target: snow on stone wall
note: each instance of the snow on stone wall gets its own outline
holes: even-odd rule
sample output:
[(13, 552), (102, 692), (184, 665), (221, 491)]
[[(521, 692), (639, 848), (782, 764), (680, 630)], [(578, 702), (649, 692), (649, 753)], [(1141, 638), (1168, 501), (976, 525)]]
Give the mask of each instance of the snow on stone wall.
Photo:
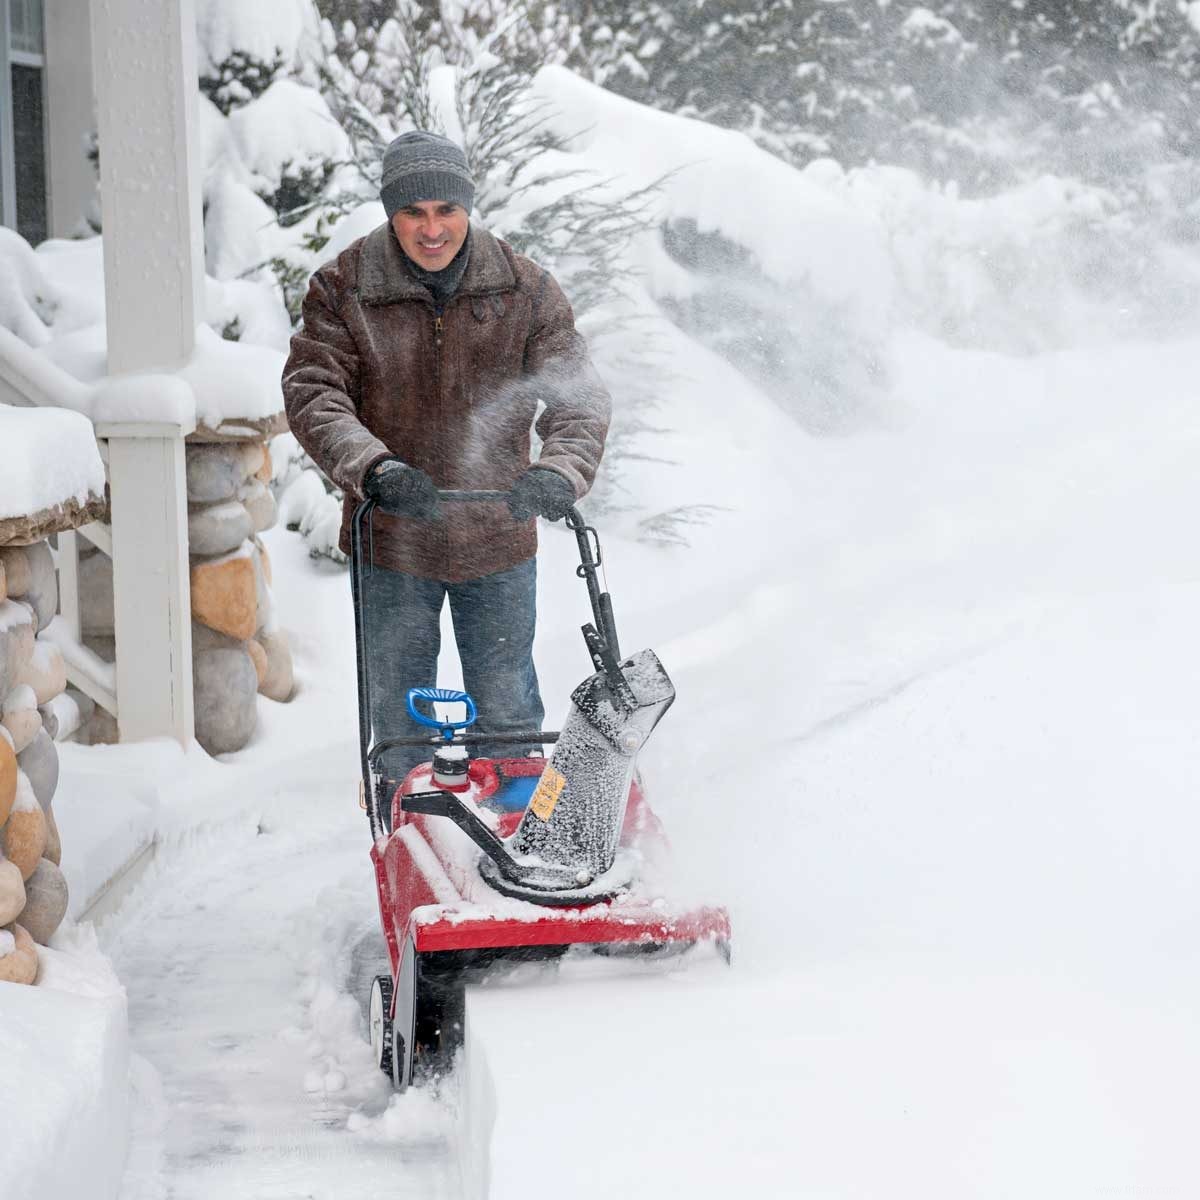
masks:
[(91, 424), (80, 414), (60, 409), (21, 409), (0, 405), (0, 542), (18, 540), (17, 522), (26, 522), (32, 538), (37, 519), (47, 519), (53, 510), (71, 506), (82, 509), (104, 496), (105, 476)]
[(59, 774), (56, 742), (73, 735), (93, 706), (82, 694), (67, 688), (66, 666), (59, 647), (43, 635), (58, 609), (58, 579), (51, 548), (45, 540), (28, 545), (0, 546), (0, 924), (12, 935), (0, 945), (0, 982), (35, 984), (39, 970), (39, 946), (46, 946), (60, 925), (68, 908), (67, 884), (60, 868), (62, 847), (52, 805)]

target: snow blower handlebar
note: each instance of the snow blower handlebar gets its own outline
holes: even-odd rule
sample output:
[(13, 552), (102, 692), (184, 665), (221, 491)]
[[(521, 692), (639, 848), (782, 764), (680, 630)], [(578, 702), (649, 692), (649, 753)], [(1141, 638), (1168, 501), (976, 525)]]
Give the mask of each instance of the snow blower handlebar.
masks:
[[(375, 840), (386, 832), (379, 807), (386, 799), (376, 795), (373, 778), (381, 755), (390, 749), (402, 746), (436, 745), (444, 739), (436, 732), (426, 737), (391, 737), (374, 744), (370, 710), (369, 667), (366, 640), (364, 597), (364, 575), (374, 564), (372, 515), (378, 504), (367, 498), (356, 508), (351, 521), (351, 582), (355, 623), (359, 713), (359, 743), (365, 803)], [(619, 701), (632, 707), (636, 704), (619, 667), (620, 653), (611, 598), (601, 587), (597, 573), (603, 562), (598, 532), (586, 522), (576, 507), (572, 505), (564, 519), (576, 538), (581, 560), (575, 573), (586, 582), (594, 623), (581, 627), (594, 666), (608, 678)], [(560, 736), (551, 730), (497, 737), (484, 734), (465, 734), (459, 731), (453, 739), (460, 744), (554, 742)], [(505, 502), (509, 496), (508, 491), (448, 489), (438, 491), (438, 500), (450, 502)]]

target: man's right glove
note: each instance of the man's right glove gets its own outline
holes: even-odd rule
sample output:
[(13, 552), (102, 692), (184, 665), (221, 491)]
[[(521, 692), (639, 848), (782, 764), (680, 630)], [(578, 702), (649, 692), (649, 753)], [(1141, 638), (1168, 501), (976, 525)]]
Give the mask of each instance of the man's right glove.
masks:
[(515, 482), (507, 498), (508, 507), (516, 521), (525, 521), (536, 514), (551, 520), (557, 520), (566, 516), (576, 499), (575, 490), (569, 481), (561, 474), (553, 469), (534, 466), (525, 471)]
[(426, 473), (397, 459), (388, 459), (377, 465), (364, 482), (364, 493), (388, 513), (419, 519), (433, 520), (441, 515), (436, 486)]

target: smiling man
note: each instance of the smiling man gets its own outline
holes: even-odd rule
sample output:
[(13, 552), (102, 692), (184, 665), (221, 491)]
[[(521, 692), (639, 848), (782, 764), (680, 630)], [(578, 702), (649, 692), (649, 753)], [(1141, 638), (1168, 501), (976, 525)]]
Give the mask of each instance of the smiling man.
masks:
[[(372, 682), (371, 707), (379, 736), (416, 732), (403, 705), (407, 688), (436, 683), (441, 611), (448, 598), (465, 682), (479, 709), (478, 731), (498, 737), (483, 753), (516, 754), (527, 748), (502, 741), (503, 734), (540, 728), (544, 714), (532, 658), (536, 585), (536, 515), (558, 520), (590, 488), (603, 451), (611, 407), (564, 294), (550, 274), (470, 220), (475, 185), (464, 153), (448, 139), (419, 130), (395, 138), (384, 155), (380, 196), (389, 220), (314, 273), (283, 376), (284, 403), (296, 439), (345, 494), (340, 547), (349, 552), (349, 519), (364, 495), (381, 507), (373, 538), (375, 568), (367, 577), (364, 597)], [(483, 489), (509, 492), (506, 504), (439, 504), (438, 489)], [(384, 759), (389, 775), (398, 780), (427, 753), (394, 751)], [(543, 439), (538, 460), (531, 463), (531, 430)]]

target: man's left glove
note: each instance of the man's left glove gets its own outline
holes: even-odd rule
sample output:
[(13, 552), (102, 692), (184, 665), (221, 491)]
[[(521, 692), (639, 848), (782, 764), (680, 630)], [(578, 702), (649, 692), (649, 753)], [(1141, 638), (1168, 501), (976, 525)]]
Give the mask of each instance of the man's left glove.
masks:
[(553, 469), (535, 466), (526, 470), (515, 482), (507, 498), (507, 504), (514, 518), (519, 521), (525, 521), (536, 514), (551, 520), (557, 520), (566, 516), (576, 499), (574, 487), (567, 478)]
[(433, 520), (441, 516), (436, 486), (426, 473), (397, 459), (388, 459), (376, 466), (364, 482), (364, 492), (388, 513), (419, 519)]

